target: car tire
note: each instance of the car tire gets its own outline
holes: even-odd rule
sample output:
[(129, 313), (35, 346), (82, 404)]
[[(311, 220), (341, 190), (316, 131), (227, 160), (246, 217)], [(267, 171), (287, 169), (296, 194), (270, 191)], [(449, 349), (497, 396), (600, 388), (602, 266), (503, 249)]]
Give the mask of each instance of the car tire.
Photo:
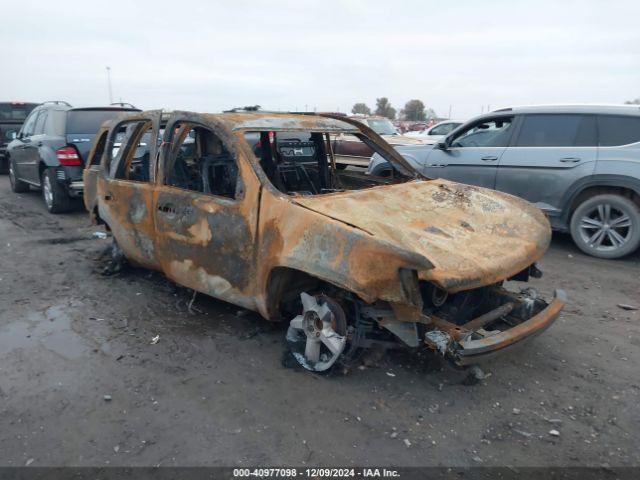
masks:
[(575, 243), (583, 252), (599, 258), (614, 259), (622, 257), (632, 253), (640, 247), (640, 206), (630, 199), (616, 194), (603, 194), (586, 199), (577, 207), (572, 216), (570, 226), (570, 232)]
[(18, 179), (15, 175), (15, 166), (12, 160), (9, 160), (9, 176), (11, 188), (13, 192), (18, 193), (25, 193), (29, 191), (29, 184)]
[(71, 208), (72, 203), (70, 198), (57, 180), (54, 168), (47, 168), (42, 172), (41, 179), (41, 188), (44, 202), (49, 212), (54, 214), (68, 212)]

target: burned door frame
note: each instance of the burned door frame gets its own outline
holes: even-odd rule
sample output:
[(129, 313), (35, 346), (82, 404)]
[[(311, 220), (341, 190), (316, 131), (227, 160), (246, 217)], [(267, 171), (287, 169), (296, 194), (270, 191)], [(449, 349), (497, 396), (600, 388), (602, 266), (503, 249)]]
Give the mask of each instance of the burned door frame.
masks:
[[(97, 206), (98, 199), (97, 192), (98, 179), (101, 174), (103, 158), (108, 140), (109, 132), (113, 124), (109, 121), (103, 124), (99, 129), (95, 137), (93, 144), (89, 153), (83, 174), (83, 197), (86, 210), (89, 211), (93, 224), (98, 223)], [(103, 135), (107, 137), (101, 151), (97, 152), (102, 140)]]
[[(160, 265), (155, 252), (155, 230), (153, 210), (156, 188), (154, 163), (157, 156), (158, 137), (162, 115), (161, 109), (140, 114), (123, 116), (113, 123), (101, 161), (101, 173), (97, 181), (98, 215), (109, 227), (116, 241), (127, 254), (127, 258), (134, 263), (147, 268), (159, 269)], [(129, 166), (139, 142), (143, 135), (148, 131), (151, 126), (151, 139), (149, 145), (149, 182), (116, 177), (126, 171)], [(140, 122), (133, 135), (119, 147), (118, 155), (111, 157), (118, 130), (123, 124)]]
[[(255, 251), (261, 184), (242, 152), (237, 148), (236, 139), (225, 124), (204, 115), (176, 111), (167, 122), (158, 160), (157, 192), (154, 207), (157, 246), (162, 269), (169, 278), (187, 287), (208, 295), (251, 309), (256, 309), (255, 274)], [(185, 128), (195, 126), (209, 130), (219, 139), (235, 161), (238, 171), (234, 198), (169, 185), (170, 173), (181, 146)]]

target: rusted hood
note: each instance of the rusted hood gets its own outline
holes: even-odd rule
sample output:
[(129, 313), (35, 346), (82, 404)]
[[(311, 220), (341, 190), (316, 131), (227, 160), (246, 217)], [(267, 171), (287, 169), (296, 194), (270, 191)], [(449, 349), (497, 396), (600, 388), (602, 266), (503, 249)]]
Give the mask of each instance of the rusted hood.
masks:
[(316, 197), (299, 197), (294, 200), (305, 207), (361, 229), (375, 237), (425, 257), (434, 265), (433, 269), (419, 272), (419, 278), (432, 281), (451, 292), (484, 286), (503, 280), (521, 271), (540, 258), (548, 247), (551, 236), (549, 223), (540, 210), (523, 200), (500, 192), (439, 179), (431, 181), (418, 181), (357, 191), (344, 192)]

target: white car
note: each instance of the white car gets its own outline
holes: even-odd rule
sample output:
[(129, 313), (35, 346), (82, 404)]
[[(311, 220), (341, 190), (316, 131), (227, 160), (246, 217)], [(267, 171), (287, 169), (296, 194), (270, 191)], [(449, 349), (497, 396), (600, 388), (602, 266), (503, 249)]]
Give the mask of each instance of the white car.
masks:
[(421, 131), (411, 131), (404, 134), (406, 136), (419, 139), (428, 144), (436, 143), (442, 140), (452, 131), (463, 123), (462, 121), (452, 120), (446, 120), (448, 121), (443, 121), (436, 124), (431, 127)]

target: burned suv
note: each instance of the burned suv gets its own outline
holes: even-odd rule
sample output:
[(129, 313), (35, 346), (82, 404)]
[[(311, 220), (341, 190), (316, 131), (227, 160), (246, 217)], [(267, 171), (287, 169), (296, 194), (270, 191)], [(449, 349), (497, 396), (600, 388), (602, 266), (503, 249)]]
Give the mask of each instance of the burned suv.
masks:
[[(84, 173), (84, 201), (92, 219), (112, 233), (115, 249), (136, 265), (164, 272), (170, 279), (189, 288), (259, 313), (266, 319), (288, 321), (287, 339), (298, 362), (311, 371), (325, 371), (341, 358), (370, 345), (429, 347), (460, 365), (473, 364), (543, 331), (555, 321), (565, 301), (562, 291), (548, 304), (531, 287), (510, 291), (503, 284), (508, 280), (525, 281), (540, 274), (534, 264), (549, 247), (550, 227), (542, 212), (530, 204), (510, 195), (444, 180), (431, 181), (421, 176), (374, 131), (356, 120), (331, 116), (254, 113), (203, 114), (177, 111), (164, 118), (160, 111), (150, 111), (105, 122), (96, 136)], [(397, 175), (380, 179), (337, 168), (333, 152), (327, 147), (330, 136), (343, 133), (354, 136), (393, 163)], [(282, 154), (288, 143), (278, 141), (279, 132), (294, 133), (313, 153), (312, 157)], [(254, 154), (256, 137), (261, 138), (258, 155)]]

